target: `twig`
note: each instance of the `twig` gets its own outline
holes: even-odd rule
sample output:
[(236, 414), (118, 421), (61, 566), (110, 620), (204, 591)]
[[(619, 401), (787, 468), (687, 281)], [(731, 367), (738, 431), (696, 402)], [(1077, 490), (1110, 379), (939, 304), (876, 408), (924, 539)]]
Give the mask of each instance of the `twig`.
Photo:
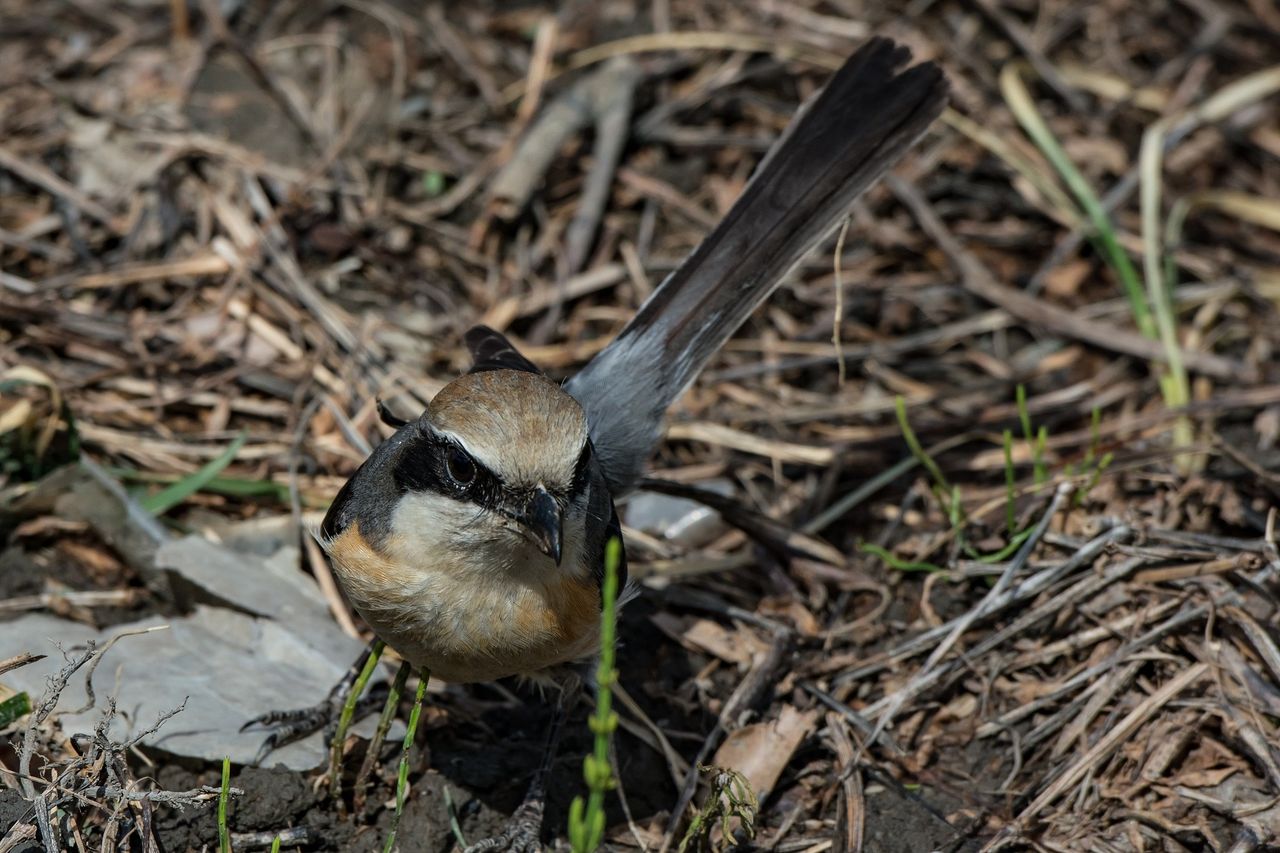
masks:
[(158, 545), (168, 541), (170, 537), (165, 528), (132, 497), (124, 490), (122, 486), (92, 459), (82, 453), (78, 463), (124, 507), (128, 520)]
[(592, 167), (583, 186), (577, 208), (565, 234), (565, 253), (568, 274), (577, 273), (583, 266), (609, 197), (620, 156), (628, 138), (634, 91), (642, 77), (641, 68), (628, 57), (619, 57), (606, 64), (597, 75), (592, 76), (588, 90), (595, 117), (595, 136)]
[(96, 704), (96, 698), (93, 686), (93, 675), (104, 656), (121, 638), (140, 635), (168, 629), (168, 624), (144, 628), (120, 632), (110, 638), (97, 652), (85, 675), (85, 681), (86, 701), (85, 705), (72, 711), (64, 712), (72, 715), (85, 713), (93, 709)]
[(983, 849), (989, 850), (1009, 837), (1070, 788), (1082, 780), (1086, 773), (1127, 740), (1141, 724), (1173, 698), (1202, 678), (1209, 670), (1208, 664), (1196, 663), (1173, 678), (1141, 703), (1102, 736), (1100, 740), (1064, 771), (1049, 785), (1017, 816), (1012, 829), (1005, 829)]
[[(499, 219), (514, 220), (528, 203), (565, 141), (593, 121), (597, 122), (598, 132), (605, 129), (612, 135), (602, 150), (597, 143), (597, 160), (601, 164), (594, 191), (601, 200), (593, 200), (584, 213), (579, 229), (585, 229), (589, 215), (599, 221), (596, 211), (607, 197), (621, 147), (626, 139), (626, 124), (629, 120), (632, 93), (640, 77), (639, 67), (629, 59), (619, 59), (588, 75), (547, 105), (490, 185), (488, 207)], [(621, 110), (613, 101), (621, 101)]]
[(23, 652), (0, 661), (0, 675), (44, 659), (47, 655), (39, 655), (27, 652)]
[[(1096, 559), (1105, 549), (1132, 536), (1132, 529), (1122, 525), (1108, 530), (1082, 546), (1067, 560), (1049, 567), (1020, 583), (1004, 594), (984, 599), (975, 609), (983, 619), (1014, 603), (1032, 598), (1051, 586), (1059, 579)], [(938, 642), (952, 632), (961, 619), (968, 618), (967, 614), (924, 632), (892, 648), (882, 656), (857, 668), (843, 672), (835, 681), (838, 685), (863, 679), (896, 663), (935, 647)]]
[[(919, 190), (903, 179), (890, 175), (884, 180), (912, 213), (920, 224), (959, 270), (965, 288), (1027, 322), (1042, 326), (1064, 336), (1085, 342), (1105, 350), (1135, 356), (1147, 361), (1166, 363), (1169, 355), (1160, 342), (1095, 319), (1090, 320), (1000, 283), (986, 266), (956, 240)], [(1179, 350), (1187, 369), (1219, 379), (1234, 381), (1256, 381), (1256, 371), (1252, 366), (1206, 352)]]
[(18, 177), (41, 188), (57, 199), (62, 199), (106, 226), (111, 231), (116, 234), (121, 233), (115, 217), (104, 207), (44, 166), (24, 160), (3, 146), (0, 146), (0, 167), (12, 173)]
[(690, 768), (668, 821), (659, 853), (666, 853), (674, 839), (675, 834), (696, 791), (700, 766), (706, 762), (723, 737), (735, 723), (742, 712), (755, 706), (773, 684), (775, 673), (781, 668), (791, 648), (791, 635), (780, 631), (775, 634), (773, 643), (749, 674), (742, 680), (726, 702), (714, 727), (708, 734)]
[(71, 677), (82, 667), (95, 656), (95, 642), (91, 640), (87, 644), (87, 649), (81, 657), (69, 660), (54, 676), (50, 677), (45, 691), (30, 718), (24, 735), (19, 762), (19, 776), (24, 797), (30, 801), (35, 800), (37, 796), (30, 774), (31, 761), (34, 754), (36, 733), (38, 728), (55, 708)]
[(842, 853), (859, 853), (863, 850), (866, 818), (866, 807), (861, 773), (857, 764), (857, 751), (846, 729), (845, 721), (838, 714), (829, 712), (826, 716), (828, 729), (838, 761), (843, 765), (839, 773), (842, 784), (841, 795), (842, 805), (837, 818), (837, 832), (843, 825)]
[(991, 0), (974, 0), (975, 4), (1004, 31), (1013, 42), (1026, 56), (1036, 71), (1069, 105), (1077, 114), (1086, 112), (1088, 105), (1078, 92), (1066, 81), (1035, 43), (1032, 34), (1017, 20), (1005, 12)]
[(880, 703), (883, 707), (872, 735), (868, 740), (872, 742), (896, 715), (906, 702), (917, 696), (937, 679), (934, 668), (956, 644), (960, 638), (993, 602), (997, 601), (1008, 589), (1014, 577), (1026, 563), (1050, 524), (1072, 491), (1072, 486), (1067, 482), (1058, 487), (1047, 510), (1000, 577), (979, 603), (958, 620), (926, 660), (919, 671), (908, 684)]

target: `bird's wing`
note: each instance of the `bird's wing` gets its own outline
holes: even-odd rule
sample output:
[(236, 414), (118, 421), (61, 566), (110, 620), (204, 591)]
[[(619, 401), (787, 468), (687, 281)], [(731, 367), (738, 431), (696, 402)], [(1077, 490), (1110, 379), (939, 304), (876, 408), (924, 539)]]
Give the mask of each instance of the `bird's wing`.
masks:
[(834, 75), (814, 100), (797, 114), (724, 219), (648, 299), (621, 333), (565, 386), (585, 407), (593, 441), (613, 494), (619, 495), (634, 485), (659, 438), (665, 410), (695, 378), (703, 366), (800, 261), (835, 229), (858, 195), (890, 168), (938, 117), (945, 105), (948, 87), (940, 69), (931, 62), (900, 70), (911, 57), (907, 48), (877, 37), (858, 50)]
[(465, 333), (464, 341), (473, 358), (473, 365), (469, 373), (475, 373), (504, 369), (541, 374), (542, 370), (518, 352), (504, 335), (486, 326), (481, 325), (472, 328)]

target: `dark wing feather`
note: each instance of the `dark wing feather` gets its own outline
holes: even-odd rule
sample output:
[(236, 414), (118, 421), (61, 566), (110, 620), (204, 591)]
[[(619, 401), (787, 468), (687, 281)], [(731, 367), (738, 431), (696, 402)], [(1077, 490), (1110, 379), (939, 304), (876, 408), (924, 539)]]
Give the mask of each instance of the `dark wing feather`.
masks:
[(931, 62), (900, 70), (909, 60), (908, 50), (880, 37), (869, 41), (838, 70), (810, 105), (798, 113), (725, 218), (682, 265), (659, 286), (617, 338), (565, 386), (584, 406), (601, 465), (615, 496), (632, 488), (660, 436), (665, 410), (687, 388), (707, 361), (810, 251), (832, 232), (859, 194), (895, 163), (941, 113), (947, 99), (947, 85), (939, 68)]
[(518, 352), (505, 336), (489, 327), (481, 325), (472, 328), (464, 335), (464, 340), (473, 358), (473, 366), (469, 372), (474, 373), (503, 369), (542, 374), (542, 370)]

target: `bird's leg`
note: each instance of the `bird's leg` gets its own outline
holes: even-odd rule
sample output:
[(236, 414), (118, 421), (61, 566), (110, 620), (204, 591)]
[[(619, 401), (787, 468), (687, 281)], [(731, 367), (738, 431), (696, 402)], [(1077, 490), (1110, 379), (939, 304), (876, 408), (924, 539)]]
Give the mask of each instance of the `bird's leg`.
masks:
[[(326, 698), (316, 705), (306, 708), (268, 712), (245, 723), (241, 728), (242, 732), (255, 727), (270, 730), (252, 763), (259, 764), (274, 750), (322, 729), (326, 731), (326, 742), (331, 741), (353, 686), (368, 664), (376, 645), (380, 645), (376, 641), (368, 646), (339, 681), (332, 688)], [(357, 703), (352, 719), (359, 719), (371, 712), (383, 702), (386, 686), (380, 685)]]
[(508, 853), (538, 853), (543, 849), (540, 837), (546, 802), (547, 783), (563, 732), (564, 724), (581, 691), (581, 683), (574, 679), (572, 683), (563, 686), (554, 709), (539, 767), (535, 772), (523, 801), (498, 835), (475, 842), (467, 847), (463, 853), (488, 853), (493, 850)]

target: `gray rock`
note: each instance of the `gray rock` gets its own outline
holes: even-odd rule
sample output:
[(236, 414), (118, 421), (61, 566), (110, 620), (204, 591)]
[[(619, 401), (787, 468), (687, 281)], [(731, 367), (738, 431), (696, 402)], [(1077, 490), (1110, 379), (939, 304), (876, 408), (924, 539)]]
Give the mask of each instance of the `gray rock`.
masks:
[[(156, 567), (179, 574), (196, 592), (193, 612), (173, 620), (154, 617), (102, 631), (42, 613), (0, 623), (0, 647), (6, 655), (23, 651), (50, 655), (45, 660), (4, 675), (5, 684), (39, 699), (49, 678), (65, 664), (58, 647), (71, 652), (93, 638), (101, 645), (118, 634), (167, 624), (167, 629), (123, 638), (107, 652), (94, 677), (98, 708), (79, 716), (65, 715), (61, 724), (70, 731), (92, 731), (109, 695), (117, 700), (118, 716), (111, 731), (118, 740), (151, 726), (159, 715), (185, 703), (185, 709), (142, 743), (179, 755), (215, 761), (227, 756), (239, 764), (251, 761), (263, 739), (263, 732), (238, 733), (243, 722), (269, 711), (304, 707), (320, 702), (361, 652), (362, 644), (340, 632), (312, 578), (297, 569), (296, 552), (267, 559), (235, 551), (197, 536), (163, 543), (156, 552)], [(265, 762), (305, 771), (326, 761), (326, 747), (319, 734), (276, 751)], [(74, 709), (86, 704), (83, 671), (72, 679), (59, 704), (59, 709)], [(355, 731), (367, 737), (372, 733), (374, 719), (366, 719)]]

